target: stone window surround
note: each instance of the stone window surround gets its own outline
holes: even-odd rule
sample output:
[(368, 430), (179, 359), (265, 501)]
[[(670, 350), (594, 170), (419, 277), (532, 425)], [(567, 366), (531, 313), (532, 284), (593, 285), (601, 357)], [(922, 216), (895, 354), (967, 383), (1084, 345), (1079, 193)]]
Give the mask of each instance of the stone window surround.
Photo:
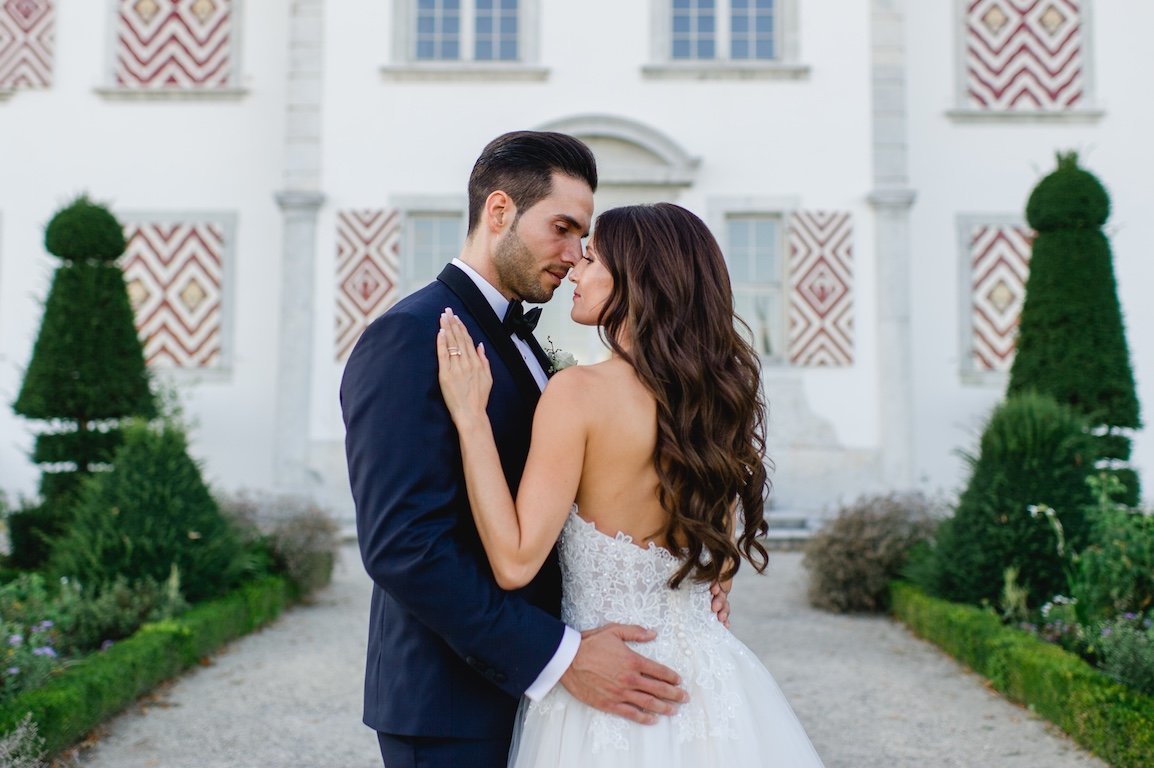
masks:
[(238, 219), (236, 211), (166, 210), (156, 210), (132, 209), (125, 211), (114, 210), (116, 217), (123, 225), (138, 224), (162, 224), (211, 223), (221, 227), (223, 234), (221, 257), (220, 352), (219, 361), (213, 368), (149, 368), (153, 374), (182, 384), (206, 381), (219, 382), (232, 380), (234, 361), (234, 341), (236, 318), (234, 299), (237, 292), (235, 281)]
[(228, 87), (159, 89), (153, 88), (128, 88), (116, 85), (115, 79), (120, 0), (106, 0), (108, 4), (106, 35), (106, 50), (103, 74), (103, 84), (93, 89), (94, 93), (107, 100), (122, 101), (237, 101), (248, 95), (249, 89), (238, 85), (243, 80), (240, 70), (241, 62), (244, 0), (230, 0), (231, 28), (229, 32), (230, 57), (233, 64)]
[(1083, 65), (1083, 76), (1085, 85), (1084, 106), (1072, 110), (1056, 111), (1031, 110), (1011, 111), (991, 111), (975, 109), (968, 104), (966, 89), (967, 0), (957, 0), (956, 8), (955, 41), (955, 67), (954, 108), (945, 112), (948, 119), (956, 124), (992, 123), (1013, 124), (1074, 124), (1097, 123), (1106, 113), (1097, 106), (1094, 72), (1092, 0), (1081, 0), (1081, 14), (1080, 18)]
[(778, 355), (760, 357), (764, 367), (769, 368), (785, 369), (790, 367), (786, 353), (788, 346), (789, 278), (788, 271), (788, 224), (790, 215), (800, 208), (799, 199), (791, 197), (728, 196), (708, 198), (706, 202), (707, 222), (717, 238), (723, 254), (729, 252), (727, 223), (730, 216), (739, 215), (751, 215), (771, 217), (778, 220), (778, 252), (782, 272), (780, 276), (781, 292), (781, 310)]
[[(808, 78), (811, 68), (799, 61), (799, 23), (798, 0), (776, 0), (775, 12), (778, 57), (772, 60), (733, 60), (728, 58), (728, 50), (718, 51), (719, 55), (715, 60), (676, 60), (672, 58), (672, 11), (671, 0), (650, 0), (650, 63), (642, 68), (643, 77), (654, 79), (772, 79), (795, 80)], [(718, 8), (718, 26), (729, 25), (728, 0), (726, 6)]]
[[(381, 68), (382, 77), (393, 80), (427, 81), (431, 80), (518, 81), (542, 81), (548, 77), (548, 69), (539, 65), (540, 11), (540, 0), (519, 0), (518, 61), (473, 61), (471, 46), (462, 46), (462, 59), (453, 61), (417, 60), (415, 50), (416, 0), (393, 0), (392, 61)], [(474, 0), (462, 0), (463, 4), (473, 5)]]

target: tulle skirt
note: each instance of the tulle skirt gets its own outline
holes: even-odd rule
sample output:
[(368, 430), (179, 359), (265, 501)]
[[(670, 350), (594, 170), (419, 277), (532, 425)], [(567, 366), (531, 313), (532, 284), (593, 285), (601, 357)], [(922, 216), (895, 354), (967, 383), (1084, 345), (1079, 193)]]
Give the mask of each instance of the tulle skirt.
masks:
[[(717, 631), (680, 645), (679, 659), (673, 665), (683, 678), (690, 699), (675, 716), (659, 718), (657, 725), (641, 725), (592, 709), (573, 698), (560, 684), (540, 702), (521, 701), (509, 764), (515, 768), (676, 768), (680, 766), (731, 768), (757, 766), (784, 768), (820, 767), (822, 763), (805, 732), (773, 677), (754, 654), (718, 624)], [(641, 653), (649, 650), (644, 644), (636, 647)]]

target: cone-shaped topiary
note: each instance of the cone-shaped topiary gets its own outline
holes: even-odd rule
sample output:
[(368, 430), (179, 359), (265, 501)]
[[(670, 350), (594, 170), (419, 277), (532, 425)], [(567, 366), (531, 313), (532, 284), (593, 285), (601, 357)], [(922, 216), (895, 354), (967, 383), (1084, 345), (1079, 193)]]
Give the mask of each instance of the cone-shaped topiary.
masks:
[[(1140, 427), (1139, 407), (1118, 298), (1109, 243), (1101, 229), (1110, 212), (1109, 196), (1096, 177), (1078, 166), (1076, 153), (1058, 154), (1058, 168), (1042, 180), (1033, 191), (1026, 206), (1027, 221), (1036, 231), (1015, 357), (1008, 387), (1009, 396), (1030, 390), (1048, 394), (1082, 414), (1105, 435), (1098, 450), (1103, 459), (1127, 460), (1131, 443), (1124, 430)], [(1130, 504), (1138, 501), (1136, 474), (1124, 470)]]
[(78, 579), (85, 585), (103, 584), (121, 575), (130, 581), (148, 578), (161, 582), (169, 577), (173, 564), (178, 568), (184, 595), (192, 602), (220, 594), (235, 584), (243, 568), (243, 550), (238, 538), (205, 485), (195, 462), (188, 456), (186, 438), (179, 428), (168, 423), (157, 428), (139, 422), (124, 429), (124, 443), (115, 455), (113, 470), (96, 474), (86, 481), (67, 533), (56, 541), (51, 569), (60, 575)]
[(54, 428), (42, 432), (37, 439), (32, 459), (46, 465), (41, 484), (41, 497), (60, 516), (83, 478), (97, 464), (108, 462), (120, 441), (118, 421), (129, 416), (153, 417), (156, 409), (123, 275), (114, 261), (126, 250), (121, 226), (107, 209), (81, 197), (55, 215), (46, 228), (45, 247), (65, 262), (57, 269), (45, 305), (43, 319), (19, 395), (13, 406), (15, 412), (28, 418), (54, 422)]
[[(977, 604), (984, 600), (996, 601), (1002, 589), (1004, 569), (1015, 566), (1034, 606), (1067, 591), (1066, 569), (1070, 552), (1079, 549), (1088, 535), (1084, 509), (1093, 501), (1086, 479), (1093, 470), (1095, 443), (1086, 431), (1082, 418), (1049, 396), (1027, 393), (1010, 398), (994, 411), (982, 435), (978, 456), (964, 456), (971, 468), (970, 480), (959, 500), (955, 515), (940, 526), (932, 557), (932, 591), (946, 599)], [(1054, 511), (1062, 529), (1061, 539), (1046, 512), (1029, 508), (1044, 505)]]

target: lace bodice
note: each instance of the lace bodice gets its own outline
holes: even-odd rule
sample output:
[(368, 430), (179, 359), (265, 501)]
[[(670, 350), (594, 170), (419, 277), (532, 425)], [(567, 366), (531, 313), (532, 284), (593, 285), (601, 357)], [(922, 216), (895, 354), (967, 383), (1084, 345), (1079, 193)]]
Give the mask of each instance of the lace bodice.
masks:
[[(635, 650), (679, 672), (691, 698), (670, 721), (678, 740), (732, 738), (738, 700), (725, 682), (734, 670), (733, 656), (748, 653), (717, 620), (712, 611), (709, 585), (685, 579), (676, 591), (667, 584), (682, 562), (668, 551), (653, 544), (641, 549), (627, 534), (606, 535), (578, 516), (575, 505), (564, 527), (559, 544), (563, 594), (562, 619), (574, 629), (587, 630), (610, 623), (635, 624), (655, 630), (658, 636), (653, 642), (632, 644)], [(623, 719), (596, 711), (591, 726), (594, 751), (608, 746), (627, 748), (626, 729), (633, 726)], [(551, 696), (530, 708), (565, 706), (564, 699)], [(715, 708), (708, 717), (703, 704), (711, 699)]]
[(560, 563), (563, 582), (562, 617), (566, 624), (581, 631), (609, 623), (638, 624), (656, 630), (659, 635), (706, 631), (707, 625), (718, 623), (710, 608), (709, 586), (685, 579), (677, 591), (668, 588), (668, 581), (683, 563), (667, 550), (650, 543), (647, 549), (636, 545), (631, 537), (621, 533), (611, 536), (601, 533), (593, 524), (579, 517), (575, 505), (564, 527), (559, 544)]

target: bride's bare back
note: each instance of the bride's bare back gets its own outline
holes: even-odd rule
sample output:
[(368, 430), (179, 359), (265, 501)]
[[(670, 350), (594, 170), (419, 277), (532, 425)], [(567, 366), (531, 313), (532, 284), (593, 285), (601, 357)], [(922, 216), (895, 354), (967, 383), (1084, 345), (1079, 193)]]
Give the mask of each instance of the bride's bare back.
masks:
[(653, 541), (659, 546), (667, 546), (664, 535), (668, 515), (661, 507), (658, 497), (658, 478), (654, 466), (654, 453), (656, 438), (656, 404), (654, 398), (637, 377), (633, 367), (623, 360), (615, 357), (607, 361), (578, 369), (583, 390), (582, 407), (586, 409), (587, 436), (581, 472), (575, 500), (581, 516), (609, 535), (621, 532), (631, 536), (642, 547)]

